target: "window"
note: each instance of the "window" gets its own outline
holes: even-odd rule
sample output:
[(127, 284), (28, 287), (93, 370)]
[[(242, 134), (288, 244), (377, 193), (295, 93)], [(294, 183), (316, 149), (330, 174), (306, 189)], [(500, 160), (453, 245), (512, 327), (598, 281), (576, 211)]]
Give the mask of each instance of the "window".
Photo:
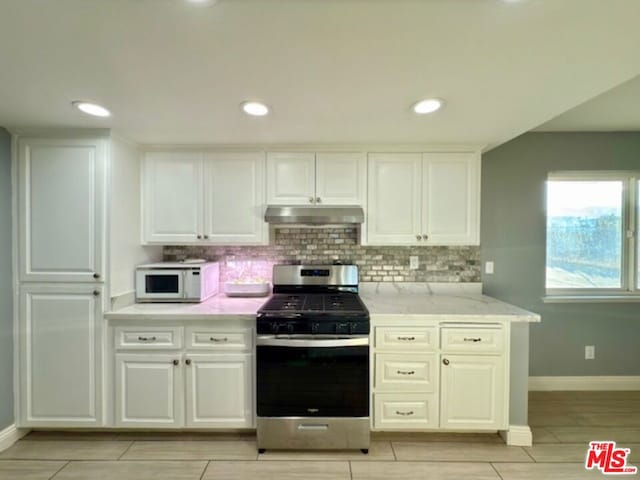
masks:
[(640, 175), (634, 172), (569, 172), (550, 174), (547, 185), (546, 278), (546, 293), (551, 296), (625, 296), (640, 295), (639, 285), (640, 273), (640, 244), (636, 230), (639, 219), (638, 210), (640, 203)]

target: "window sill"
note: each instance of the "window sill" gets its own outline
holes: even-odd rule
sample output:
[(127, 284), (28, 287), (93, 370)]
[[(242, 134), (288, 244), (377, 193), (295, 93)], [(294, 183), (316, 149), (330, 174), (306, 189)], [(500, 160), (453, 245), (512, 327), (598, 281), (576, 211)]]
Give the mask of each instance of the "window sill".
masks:
[(550, 295), (542, 297), (543, 303), (629, 303), (640, 302), (640, 295), (630, 294), (628, 295)]

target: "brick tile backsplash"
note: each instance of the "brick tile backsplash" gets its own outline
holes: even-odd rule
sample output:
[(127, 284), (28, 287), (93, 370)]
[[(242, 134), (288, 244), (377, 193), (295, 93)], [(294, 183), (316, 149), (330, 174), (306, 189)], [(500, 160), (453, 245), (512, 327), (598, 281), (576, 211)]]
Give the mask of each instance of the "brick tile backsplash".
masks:
[[(203, 258), (221, 263), (221, 274), (223, 281), (235, 280), (241, 270), (245, 274), (269, 278), (272, 264), (329, 264), (337, 261), (356, 264), (359, 268), (360, 281), (367, 282), (480, 282), (480, 248), (476, 246), (363, 246), (358, 244), (358, 231), (354, 228), (277, 228), (271, 246), (165, 246), (163, 250), (164, 261), (179, 261), (188, 258)], [(409, 256), (419, 256), (419, 269), (409, 270)], [(248, 266), (239, 268), (238, 264)]]

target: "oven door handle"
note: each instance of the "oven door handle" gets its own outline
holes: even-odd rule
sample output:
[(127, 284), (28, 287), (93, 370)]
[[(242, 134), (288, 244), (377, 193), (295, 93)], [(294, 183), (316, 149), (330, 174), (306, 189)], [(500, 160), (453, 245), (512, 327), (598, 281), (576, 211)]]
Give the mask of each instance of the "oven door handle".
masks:
[(335, 347), (369, 346), (369, 336), (364, 336), (345, 338), (306, 339), (294, 338), (278, 337), (271, 335), (265, 336), (257, 336), (256, 341), (256, 346), (301, 347), (312, 347), (310, 348)]

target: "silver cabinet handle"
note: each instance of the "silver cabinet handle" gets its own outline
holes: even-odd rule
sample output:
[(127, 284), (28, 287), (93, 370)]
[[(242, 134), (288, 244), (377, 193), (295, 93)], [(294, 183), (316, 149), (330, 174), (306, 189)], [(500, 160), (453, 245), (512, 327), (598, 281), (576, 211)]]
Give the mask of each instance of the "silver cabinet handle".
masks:
[(401, 411), (395, 411), (396, 415), (405, 416), (410, 416), (414, 415), (414, 411), (403, 412)]
[(419, 242), (422, 238), (422, 236), (420, 235), (416, 235), (416, 238)]
[(315, 203), (315, 201), (314, 197), (309, 197), (309, 203)]
[(227, 337), (219, 338), (214, 337), (210, 337), (210, 341), (215, 342), (227, 342), (228, 340), (228, 338)]
[(399, 336), (398, 335), (397, 340), (402, 341), (415, 341), (415, 336)]
[(316, 203), (321, 203), (321, 199), (320, 197), (316, 197)]
[(155, 342), (157, 339), (158, 338), (154, 336), (152, 337), (147, 337), (139, 336), (138, 339), (140, 341), (149, 342), (147, 341)]
[(450, 361), (449, 360), (445, 358), (446, 359), (442, 359), (444, 360), (442, 361), (444, 365), (449, 365), (450, 363)]
[(176, 360), (172, 360), (174, 361), (172, 362), (174, 366), (180, 365), (178, 364), (180, 363), (179, 360), (175, 359)]
[(397, 374), (402, 375), (414, 375), (415, 373), (415, 371), (407, 371), (397, 370)]
[(463, 340), (465, 341), (463, 342), (479, 342), (483, 339), (479, 338), (469, 338), (465, 337)]

